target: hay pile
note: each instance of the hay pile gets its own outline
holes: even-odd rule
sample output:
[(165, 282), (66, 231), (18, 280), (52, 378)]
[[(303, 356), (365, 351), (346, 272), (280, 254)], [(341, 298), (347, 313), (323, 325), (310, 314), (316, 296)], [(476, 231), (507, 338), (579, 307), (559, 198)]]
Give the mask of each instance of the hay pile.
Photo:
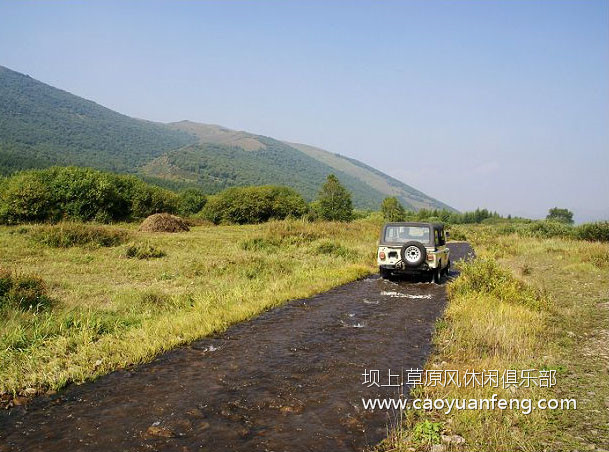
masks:
[(146, 218), (142, 223), (139, 230), (145, 232), (184, 232), (190, 230), (186, 222), (182, 219), (173, 215), (165, 213), (157, 213)]

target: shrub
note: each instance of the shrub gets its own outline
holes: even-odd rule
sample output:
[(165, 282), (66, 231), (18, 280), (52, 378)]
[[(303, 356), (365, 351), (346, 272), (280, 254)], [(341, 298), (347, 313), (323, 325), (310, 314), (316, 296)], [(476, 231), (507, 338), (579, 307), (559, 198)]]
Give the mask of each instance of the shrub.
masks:
[(128, 239), (129, 235), (126, 231), (113, 229), (107, 227), (73, 223), (61, 223), (54, 225), (41, 226), (33, 230), (32, 235), (33, 239), (48, 246), (59, 248), (67, 248), (75, 246), (87, 246), (110, 247), (116, 246), (122, 244)]
[(180, 215), (187, 216), (193, 215), (201, 211), (206, 203), (207, 199), (205, 194), (201, 190), (197, 189), (187, 189), (178, 194), (178, 211)]
[(11, 224), (23, 221), (43, 221), (49, 218), (54, 208), (53, 204), (52, 193), (42, 173), (38, 172), (27, 172), (20, 173), (4, 181), (0, 195), (0, 208), (1, 214), (0, 218), (5, 223)]
[(274, 219), (284, 219), (288, 217), (300, 217), (306, 213), (307, 205), (302, 196), (289, 187), (269, 186), (255, 186), (251, 187), (230, 188), (209, 198), (202, 212), (204, 217), (215, 224), (225, 223), (248, 224), (259, 223)]
[(21, 172), (3, 181), (0, 187), (0, 222), (11, 224), (23, 222), (59, 221), (63, 219), (86, 221), (110, 222), (144, 217), (160, 211), (176, 212), (178, 204), (178, 198), (176, 194), (167, 190), (147, 184), (133, 176), (123, 176), (85, 168), (67, 167), (53, 167), (46, 169)]
[(467, 240), (467, 237), (465, 231), (461, 228), (454, 226), (450, 226), (452, 227), (447, 228), (448, 236), (449, 240), (458, 241), (463, 241)]
[(162, 250), (149, 243), (133, 243), (128, 245), (125, 251), (125, 257), (130, 258), (147, 259), (164, 257), (167, 254)]
[(145, 218), (153, 214), (162, 212), (171, 213), (176, 213), (178, 209), (178, 195), (168, 190), (148, 184), (133, 176), (117, 176), (117, 183), (122, 197), (128, 204), (128, 217), (133, 219), (140, 218)]
[(0, 269), (0, 309), (5, 308), (9, 308), (18, 309), (24, 311), (32, 310), (37, 311), (48, 309), (53, 305), (53, 300), (47, 296), (46, 287), (42, 279), (36, 276), (26, 275), (17, 275), (13, 274), (7, 270)]
[(573, 236), (573, 228), (570, 226), (564, 223), (553, 221), (538, 221), (525, 226), (525, 231), (528, 231), (531, 236), (542, 238), (547, 238), (558, 237), (567, 238)]
[(592, 241), (609, 242), (609, 221), (603, 221), (605, 222), (588, 223), (580, 225), (575, 228), (575, 235), (578, 239)]

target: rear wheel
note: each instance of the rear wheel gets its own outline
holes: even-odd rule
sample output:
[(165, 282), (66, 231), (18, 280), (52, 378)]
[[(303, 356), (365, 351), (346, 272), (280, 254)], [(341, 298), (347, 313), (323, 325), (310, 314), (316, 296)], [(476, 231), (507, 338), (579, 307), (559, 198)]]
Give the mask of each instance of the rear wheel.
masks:
[(439, 284), (440, 284), (442, 275), (441, 273), (441, 269), (439, 268), (437, 268), (433, 270), (432, 277), (434, 283)]
[(381, 267), (379, 267), (379, 271), (380, 275), (383, 279), (387, 279), (390, 278), (391, 274), (391, 270)]

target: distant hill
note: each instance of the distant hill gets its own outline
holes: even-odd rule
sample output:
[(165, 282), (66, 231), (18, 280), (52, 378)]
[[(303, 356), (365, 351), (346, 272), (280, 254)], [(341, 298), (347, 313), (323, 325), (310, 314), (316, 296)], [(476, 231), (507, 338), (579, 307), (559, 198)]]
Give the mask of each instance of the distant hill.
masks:
[(194, 137), (185, 132), (173, 129), (165, 125), (132, 118), (115, 112), (90, 101), (42, 83), (30, 77), (0, 66), (0, 171), (5, 174), (16, 169), (48, 166), (52, 164), (66, 164), (89, 166), (119, 172), (128, 172), (167, 151), (197, 141)]
[(118, 113), (90, 101), (35, 80), (28, 76), (0, 66), (0, 174), (8, 174), (21, 169), (62, 165), (79, 165), (114, 171), (138, 174), (150, 182), (173, 188), (197, 186), (211, 193), (233, 186), (268, 184), (288, 185), (299, 191), (309, 200), (314, 199), (328, 173), (335, 173), (352, 193), (355, 207), (377, 209), (385, 196), (397, 196), (405, 206), (412, 209), (427, 208), (451, 208), (445, 204), (361, 162), (307, 145), (284, 142), (272, 138), (217, 126), (186, 121), (164, 124), (136, 119)]

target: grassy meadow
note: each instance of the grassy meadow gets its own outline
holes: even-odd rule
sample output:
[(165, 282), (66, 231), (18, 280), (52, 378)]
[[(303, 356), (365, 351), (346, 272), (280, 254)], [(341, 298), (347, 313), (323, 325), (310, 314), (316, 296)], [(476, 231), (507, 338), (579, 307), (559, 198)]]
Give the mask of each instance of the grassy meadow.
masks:
[[(113, 370), (152, 359), (155, 355), (179, 345), (224, 329), (290, 299), (309, 296), (376, 271), (374, 256), (379, 224), (372, 221), (357, 221), (350, 223), (313, 223), (286, 220), (256, 225), (230, 226), (193, 226), (189, 232), (175, 234), (138, 232), (135, 224), (100, 226), (72, 223), (53, 225), (0, 226), (0, 266), (8, 282), (17, 290), (14, 305), (0, 306), (0, 393), (30, 395), (59, 388), (70, 382), (82, 382)], [(51, 302), (23, 306), (33, 288), (43, 290), (44, 296), (31, 295), (32, 300), (44, 299)]]
[(413, 396), (421, 398), (488, 398), (494, 393), (503, 398), (531, 398), (534, 402), (542, 398), (576, 398), (577, 410), (536, 410), (527, 415), (516, 410), (454, 411), (448, 415), (440, 411), (413, 410), (404, 412), (403, 428), (394, 431), (380, 449), (388, 451), (415, 451), (434, 450), (495, 451), (540, 451), (605, 450), (609, 440), (609, 355), (606, 348), (609, 342), (609, 244), (560, 238), (533, 238), (514, 234), (496, 235), (497, 227), (483, 226), (456, 227), (455, 232), (466, 236), (472, 243), (480, 259), (461, 266), (461, 277), (449, 284), (449, 303), (443, 318), (437, 323), (434, 352), (426, 365), (426, 369), (475, 369), (479, 371), (485, 369), (539, 369), (556, 371), (556, 387), (509, 388), (422, 387), (415, 390)]

